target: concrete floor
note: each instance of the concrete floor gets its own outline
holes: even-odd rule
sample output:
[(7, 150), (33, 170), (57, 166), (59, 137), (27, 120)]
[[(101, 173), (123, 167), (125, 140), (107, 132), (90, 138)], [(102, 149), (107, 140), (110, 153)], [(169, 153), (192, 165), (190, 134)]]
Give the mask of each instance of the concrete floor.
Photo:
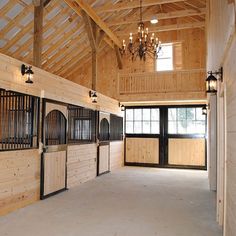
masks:
[(111, 174), (107, 174), (73, 189), (32, 205), (8, 215), (0, 218), (0, 235), (16, 236), (155, 236), (221, 236), (222, 233), (215, 221), (215, 212), (214, 208), (215, 200), (215, 194), (208, 190), (208, 186), (207, 173), (202, 171), (176, 170), (125, 167)]

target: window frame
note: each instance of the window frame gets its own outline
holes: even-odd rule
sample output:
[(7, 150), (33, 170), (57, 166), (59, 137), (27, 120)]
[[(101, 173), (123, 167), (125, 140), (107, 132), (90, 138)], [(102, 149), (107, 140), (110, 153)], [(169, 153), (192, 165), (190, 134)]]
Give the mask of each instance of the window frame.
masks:
[[(21, 150), (38, 149), (39, 147), (39, 130), (40, 104), (40, 98), (36, 96), (31, 95), (13, 91), (8, 91), (4, 89), (0, 88), (0, 98), (5, 97), (13, 97), (15, 101), (11, 101), (11, 102), (6, 99), (5, 103), (6, 107), (4, 108), (8, 109), (11, 104), (12, 107), (14, 102), (15, 109), (3, 111), (9, 114), (4, 113), (7, 117), (10, 116), (13, 118), (14, 124), (12, 128), (9, 124), (9, 119), (7, 125), (13, 129), (14, 137), (5, 137), (0, 135), (0, 144), (5, 146), (5, 148), (1, 147), (0, 152)], [(24, 140), (28, 139), (29, 143), (25, 143), (30, 146), (23, 147), (24, 142), (16, 142), (19, 140)], [(19, 120), (24, 121), (23, 127), (19, 128)], [(1, 125), (6, 125), (0, 118)], [(15, 142), (8, 142), (13, 138)], [(28, 106), (27, 108), (22, 108), (22, 106)], [(13, 111), (16, 114), (10, 115)], [(3, 142), (3, 137), (7, 140)], [(6, 95), (2, 95), (5, 91)], [(17, 130), (15, 130), (15, 126), (17, 126)], [(30, 119), (27, 118), (30, 114)], [(26, 127), (29, 127), (27, 132)], [(27, 98), (30, 100), (27, 102)], [(16, 103), (18, 103), (17, 105), (16, 107)], [(25, 135), (25, 137), (22, 136)], [(0, 101), (1, 103), (1, 98)]]
[[(113, 141), (123, 141), (124, 135), (124, 117), (116, 115), (111, 113), (110, 116), (110, 139), (111, 143)], [(122, 123), (122, 127), (118, 126), (121, 124), (119, 124), (115, 126), (112, 125), (116, 124), (118, 121), (118, 120)], [(118, 133), (117, 131), (121, 128), (121, 129)], [(118, 138), (117, 136), (119, 135), (120, 137)], [(114, 124), (113, 123), (114, 121)]]
[[(161, 133), (161, 129), (160, 131), (161, 125), (160, 106), (130, 106), (125, 108), (124, 121), (124, 133), (125, 137), (156, 137), (160, 137)], [(159, 126), (159, 132), (157, 133), (151, 133), (151, 122), (152, 124), (151, 115), (150, 113), (150, 133), (127, 133), (126, 130), (126, 122), (127, 124), (126, 115), (128, 109), (133, 109), (133, 113), (135, 109), (154, 109), (158, 109), (159, 111), (159, 118), (158, 122)], [(144, 123), (143, 116), (142, 114), (142, 119), (139, 121), (142, 123), (142, 127), (143, 127), (143, 121)], [(133, 125), (134, 126), (134, 117), (132, 121)], [(143, 131), (143, 128), (141, 128), (142, 129)], [(157, 121), (156, 119), (155, 121)], [(134, 128), (133, 126), (133, 130)]]
[[(68, 105), (68, 145), (85, 144), (97, 143), (96, 142), (96, 127), (97, 123), (96, 118), (97, 116), (96, 111), (91, 109), (74, 105)], [(89, 139), (75, 139), (75, 133), (76, 131), (75, 126), (75, 122), (78, 121), (83, 121), (86, 120), (91, 121), (89, 131), (90, 132), (89, 136), (92, 137)], [(90, 114), (87, 116), (82, 115), (84, 114), (78, 114), (84, 112), (88, 112)], [(76, 111), (77, 113), (76, 115), (72, 113), (71, 115), (70, 112), (71, 111)], [(73, 137), (73, 138), (70, 137), (74, 136)], [(81, 135), (83, 134), (82, 132)], [(73, 122), (73, 126), (72, 124)]]
[[(203, 133), (169, 133), (169, 120), (168, 113), (169, 109), (193, 108), (195, 109), (195, 116), (196, 114), (196, 108), (201, 108), (205, 105), (183, 105), (177, 106), (178, 105), (174, 106), (167, 106), (167, 111), (166, 128), (166, 134), (168, 138), (207, 138), (207, 115), (205, 115), (205, 132)], [(178, 122), (178, 120), (175, 120), (175, 122)], [(177, 114), (176, 115), (177, 117)], [(186, 120), (187, 122), (187, 119)]]

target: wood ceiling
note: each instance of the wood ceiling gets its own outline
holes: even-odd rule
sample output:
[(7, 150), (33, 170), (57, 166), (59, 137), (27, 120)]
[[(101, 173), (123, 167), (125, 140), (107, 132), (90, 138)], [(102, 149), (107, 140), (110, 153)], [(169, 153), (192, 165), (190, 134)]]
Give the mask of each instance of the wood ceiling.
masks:
[[(45, 0), (44, 18), (42, 68), (50, 72), (63, 77), (67, 77), (86, 60), (91, 56), (91, 49), (87, 34), (85, 30), (84, 22), (81, 15), (79, 2), (84, 3), (80, 0)], [(0, 52), (31, 64), (33, 59), (33, 44), (34, 6), (31, 0), (0, 0)], [(191, 28), (202, 28), (204, 31), (205, 23), (206, 0), (143, 0), (143, 18), (145, 23), (149, 28), (149, 32), (155, 32), (179, 30)], [(91, 9), (101, 21), (100, 23), (107, 28), (106, 36), (103, 41), (100, 50), (106, 47), (114, 47), (113, 44), (118, 45), (131, 31), (136, 32), (139, 19), (139, 0), (86, 0), (85, 2), (93, 9)], [(155, 15), (158, 17), (159, 21), (155, 26), (150, 25), (150, 18)], [(110, 40), (112, 33), (116, 38), (113, 42)]]

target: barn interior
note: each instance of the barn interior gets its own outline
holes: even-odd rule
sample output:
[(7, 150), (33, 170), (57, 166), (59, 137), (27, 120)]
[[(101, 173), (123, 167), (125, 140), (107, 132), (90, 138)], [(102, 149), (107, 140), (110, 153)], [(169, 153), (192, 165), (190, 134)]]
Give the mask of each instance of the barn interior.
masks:
[(236, 97), (232, 91), (236, 86), (236, 0), (0, 0), (0, 235), (45, 235), (79, 235), (104, 236), (109, 235), (190, 236), (236, 236), (236, 157), (234, 144), (236, 135)]

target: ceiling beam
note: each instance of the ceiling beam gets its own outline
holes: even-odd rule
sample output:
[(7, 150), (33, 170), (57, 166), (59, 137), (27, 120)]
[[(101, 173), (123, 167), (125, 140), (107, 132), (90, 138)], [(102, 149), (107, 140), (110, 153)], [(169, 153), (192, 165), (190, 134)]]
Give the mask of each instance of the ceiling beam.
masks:
[[(198, 11), (193, 9), (174, 11), (166, 13), (162, 13), (156, 14), (157, 19), (160, 20), (177, 18), (182, 17), (194, 16), (198, 15), (202, 15), (206, 14), (206, 10), (207, 9), (203, 8)], [(106, 23), (110, 26), (115, 26), (128, 24), (139, 23), (139, 18), (135, 17), (126, 17), (121, 20), (108, 21), (110, 22)], [(143, 17), (143, 22), (148, 22), (151, 20), (151, 16), (145, 16), (147, 17)], [(149, 14), (152, 15), (154, 14)]]
[[(116, 11), (127, 10), (135, 8), (139, 8), (140, 6), (140, 1), (138, 0), (133, 0), (132, 2), (128, 1), (118, 2), (120, 3), (115, 4), (111, 7), (112, 6), (104, 6), (96, 8), (95, 9), (96, 12), (99, 13), (112, 12)], [(164, 4), (168, 3), (181, 2), (184, 0), (143, 0), (142, 6), (145, 7)]]
[(114, 43), (116, 45), (120, 48), (122, 48), (122, 44), (121, 42), (118, 38), (111, 30), (107, 25), (96, 13), (92, 7), (85, 2), (85, 0), (63, 0), (79, 15), (81, 15), (81, 9), (85, 11), (86, 12), (88, 16), (90, 16), (93, 21), (99, 26), (101, 30), (103, 30), (106, 34)]
[[(204, 28), (205, 26), (205, 22), (195, 22), (191, 23), (186, 23), (176, 24), (160, 26), (152, 27), (149, 28), (149, 33), (162, 32), (177, 30), (181, 30), (195, 28)], [(117, 30), (117, 35), (120, 36), (125, 36), (129, 35), (129, 33), (133, 31), (129, 30), (125, 30), (127, 31), (122, 31), (118, 32)], [(132, 33), (135, 34), (137, 33), (136, 30)]]

